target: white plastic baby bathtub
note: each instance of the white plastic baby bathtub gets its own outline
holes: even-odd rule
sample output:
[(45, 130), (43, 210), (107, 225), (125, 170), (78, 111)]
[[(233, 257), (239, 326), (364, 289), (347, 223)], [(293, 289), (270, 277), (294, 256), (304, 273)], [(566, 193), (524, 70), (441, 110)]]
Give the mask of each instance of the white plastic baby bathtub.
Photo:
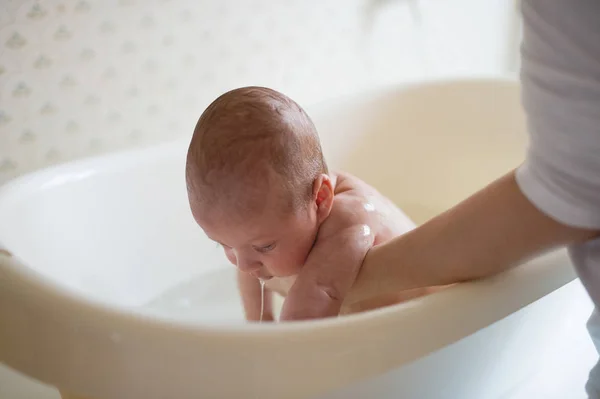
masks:
[[(116, 154), (55, 167), (15, 180), (0, 189), (0, 350), (0, 360), (12, 368), (63, 390), (98, 399), (229, 398), (448, 398), (475, 399), (498, 398), (530, 376), (543, 361), (551, 342), (562, 339), (571, 311), (569, 284), (575, 277), (564, 252), (556, 252), (495, 278), (467, 284), (403, 305), (337, 319), (276, 325), (243, 324), (232, 268), (195, 225), (188, 210), (183, 175), (187, 139), (154, 148)], [(425, 221), (520, 163), (524, 153), (525, 137), (517, 85), (507, 80), (479, 80), (429, 83), (377, 91), (308, 108), (320, 130), (329, 164), (357, 174), (395, 200), (416, 222)]]

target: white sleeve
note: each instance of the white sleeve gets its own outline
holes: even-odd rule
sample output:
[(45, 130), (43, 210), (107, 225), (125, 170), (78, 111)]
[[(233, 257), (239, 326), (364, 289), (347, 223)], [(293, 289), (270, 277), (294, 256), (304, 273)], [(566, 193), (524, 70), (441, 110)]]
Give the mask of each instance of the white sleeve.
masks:
[(523, 23), (522, 62), (521, 76), (522, 86), (522, 101), (526, 113), (530, 142), (526, 161), (517, 172), (517, 181), (524, 195), (543, 212), (565, 224), (585, 228), (600, 228), (600, 0), (522, 0)]

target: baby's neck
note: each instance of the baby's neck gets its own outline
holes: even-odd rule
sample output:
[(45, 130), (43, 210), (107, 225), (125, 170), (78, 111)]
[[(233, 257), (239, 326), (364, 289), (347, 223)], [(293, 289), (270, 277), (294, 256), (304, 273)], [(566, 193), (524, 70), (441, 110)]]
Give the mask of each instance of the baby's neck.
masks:
[(336, 189), (339, 178), (339, 174), (337, 172), (333, 171), (329, 173), (328, 174), (333, 188), (334, 194), (336, 191)]

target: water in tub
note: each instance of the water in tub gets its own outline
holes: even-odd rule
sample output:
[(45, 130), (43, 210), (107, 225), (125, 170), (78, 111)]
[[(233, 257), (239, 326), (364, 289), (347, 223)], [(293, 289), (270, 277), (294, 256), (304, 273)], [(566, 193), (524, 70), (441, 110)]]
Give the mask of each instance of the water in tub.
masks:
[[(193, 278), (168, 289), (148, 302), (143, 307), (144, 312), (159, 315), (164, 318), (170, 318), (206, 324), (244, 323), (245, 319), (237, 284), (235, 267), (225, 262), (212, 270), (204, 272)], [(284, 298), (274, 295), (274, 309), (276, 317), (281, 307)], [(261, 284), (263, 289), (265, 284)]]

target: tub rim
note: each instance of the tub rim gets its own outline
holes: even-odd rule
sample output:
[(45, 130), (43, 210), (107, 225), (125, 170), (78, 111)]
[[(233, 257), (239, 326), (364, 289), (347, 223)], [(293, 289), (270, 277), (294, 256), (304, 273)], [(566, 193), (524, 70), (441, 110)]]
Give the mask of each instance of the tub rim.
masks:
[[(282, 331), (303, 331), (328, 327), (341, 324), (348, 325), (385, 316), (389, 314), (401, 313), (405, 305), (401, 304), (371, 311), (334, 318), (288, 322), (275, 326), (264, 324), (219, 325), (208, 326), (180, 320), (173, 320), (148, 313), (132, 312), (126, 308), (85, 297), (72, 290), (62, 288), (52, 280), (20, 260), (0, 243), (0, 265), (11, 273), (15, 279), (28, 279), (38, 285), (38, 288), (50, 295), (79, 302), (105, 315), (124, 316), (130, 320), (137, 319), (141, 323), (158, 326), (170, 325), (205, 332), (216, 331), (220, 334), (247, 332), (251, 334), (277, 330)], [(187, 150), (188, 137), (181, 137), (171, 140), (137, 148), (130, 148), (61, 163), (16, 177), (0, 185), (0, 203), (7, 198), (23, 196), (60, 184), (66, 184), (70, 181), (92, 177), (99, 174), (105, 174), (128, 168), (138, 164), (171, 157), (174, 152)], [(372, 87), (341, 98), (328, 98), (310, 104), (307, 108), (320, 108), (342, 103), (351, 103), (362, 97), (374, 98), (414, 89), (462, 84), (502, 84), (519, 88), (518, 81), (512, 76), (504, 74), (469, 77), (456, 76), (452, 77), (441, 77)], [(446, 294), (442, 292), (410, 302), (419, 303), (428, 303), (431, 297)], [(526, 262), (514, 269), (504, 272), (509, 274), (531, 262)], [(570, 279), (547, 293), (568, 283), (575, 277)], [(60, 181), (52, 183), (52, 178), (61, 177)], [(477, 284), (476, 281), (462, 284)]]
[[(11, 304), (15, 304), (26, 310), (33, 306), (36, 312), (53, 311), (56, 318), (66, 322), (87, 322), (106, 331), (118, 329), (133, 337), (143, 335), (145, 345), (168, 337), (175, 340), (202, 338), (205, 346), (209, 340), (222, 346), (242, 341), (250, 345), (265, 345), (274, 341), (281, 343), (326, 341), (334, 342), (338, 334), (356, 342), (361, 338), (356, 334), (365, 330), (387, 334), (414, 319), (421, 308), (444, 309), (447, 302), (459, 303), (474, 292), (487, 293), (476, 303), (463, 302), (467, 307), (457, 310), (457, 315), (469, 315), (468, 324), (458, 325), (442, 315), (425, 315), (426, 322), (454, 329), (441, 337), (430, 338), (421, 356), (451, 344), (488, 326), (512, 314), (576, 279), (564, 250), (558, 250), (492, 277), (467, 283), (411, 302), (338, 318), (302, 321), (279, 324), (248, 324), (206, 325), (135, 311), (89, 298), (74, 291), (66, 289), (9, 253), (0, 252), (0, 281), (7, 281), (8, 289), (0, 289), (0, 314), (10, 314)], [(120, 169), (126, 166), (154, 160), (161, 156), (172, 156), (172, 151), (178, 151), (189, 139), (182, 138), (145, 147), (129, 149), (68, 162), (26, 174), (0, 186), (0, 202), (11, 196), (27, 195), (40, 190), (39, 184), (56, 175), (81, 170), (89, 172), (83, 178)], [(498, 83), (516, 85), (513, 78), (492, 78), (460, 79), (434, 79), (421, 82), (405, 83), (383, 89), (373, 88), (362, 94), (344, 97), (342, 102), (357, 100), (359, 96), (383, 96), (424, 86), (435, 86), (462, 83)], [(10, 359), (8, 365), (19, 363), (14, 355), (18, 350), (0, 341), (0, 360)], [(391, 364), (400, 364), (408, 360), (390, 358), (385, 365), (374, 365), (371, 369), (389, 370)], [(56, 383), (66, 375), (58, 373), (56, 378), (41, 378), (45, 382)], [(365, 353), (365, 348), (357, 347), (351, 352), (356, 358)], [(327, 100), (311, 105), (317, 107), (332, 105), (334, 100)], [(327, 332), (325, 336), (313, 335), (316, 331)], [(539, 284), (540, 275), (545, 278), (544, 284)], [(496, 305), (493, 312), (489, 312), (492, 302)], [(515, 290), (509, 293), (504, 289), (508, 286)], [(31, 372), (33, 377), (39, 378), (40, 373)], [(390, 348), (391, 353), (398, 352), (399, 348)], [(25, 288), (27, 292), (21, 293), (19, 288)], [(80, 173), (71, 176), (82, 178)], [(27, 339), (19, 342), (25, 346)], [(32, 366), (23, 373), (36, 368)], [(474, 311), (479, 317), (472, 317)]]

